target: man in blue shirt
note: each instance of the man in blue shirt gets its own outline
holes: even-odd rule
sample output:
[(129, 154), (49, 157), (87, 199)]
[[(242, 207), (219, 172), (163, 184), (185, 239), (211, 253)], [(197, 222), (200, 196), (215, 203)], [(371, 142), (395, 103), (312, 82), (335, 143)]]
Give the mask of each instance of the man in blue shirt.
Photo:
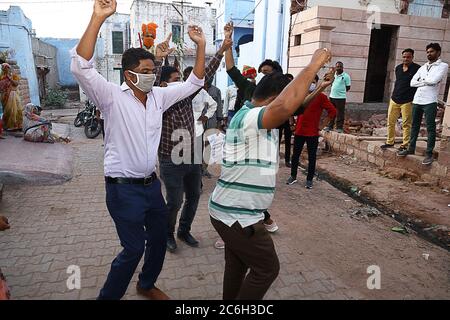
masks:
[(337, 115), (336, 120), (332, 120), (329, 125), (328, 130), (333, 130), (336, 121), (336, 124), (336, 128), (338, 133), (343, 133), (344, 120), (345, 116), (345, 108), (347, 96), (347, 92), (350, 90), (351, 84), (351, 79), (348, 73), (344, 72), (344, 64), (340, 61), (336, 63), (336, 70), (335, 79), (331, 87), (330, 100), (337, 109)]

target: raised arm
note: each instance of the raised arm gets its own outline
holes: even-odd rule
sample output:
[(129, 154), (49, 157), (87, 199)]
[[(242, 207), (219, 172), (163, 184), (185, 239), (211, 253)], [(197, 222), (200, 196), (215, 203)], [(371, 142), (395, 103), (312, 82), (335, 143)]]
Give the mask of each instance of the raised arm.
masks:
[(92, 15), (89, 24), (78, 45), (76, 50), (77, 54), (83, 58), (88, 61), (91, 60), (94, 54), (97, 37), (100, 29), (105, 20), (110, 16), (115, 13), (117, 4), (116, 0), (95, 0), (94, 6), (94, 10)]
[(155, 86), (160, 86), (161, 82), (161, 77), (162, 67), (164, 59), (168, 57), (175, 49), (176, 48), (170, 48), (170, 43), (169, 45), (172, 35), (172, 33), (170, 33), (165, 40), (165, 41), (161, 43), (156, 46), (155, 63), (155, 76), (156, 74)]
[(112, 84), (107, 82), (94, 68), (93, 56), (95, 49), (97, 36), (101, 26), (108, 17), (114, 14), (117, 5), (116, 0), (95, 0), (94, 9), (88, 26), (79, 43), (75, 48), (71, 50), (71, 71), (82, 89), (86, 94), (102, 111), (109, 107), (112, 103), (111, 90)]
[(321, 67), (331, 59), (331, 52), (327, 49), (319, 49), (314, 54), (311, 61), (283, 91), (278, 97), (267, 106), (262, 118), (262, 127), (266, 129), (273, 129), (278, 127), (289, 119), (303, 102), (307, 96), (310, 85)]
[(233, 43), (231, 39), (225, 39), (222, 43), (221, 47), (219, 49), (215, 55), (210, 61), (206, 67), (205, 72), (205, 82), (208, 82), (213, 79), (220, 65), (220, 63), (223, 58), (224, 52), (225, 52), (232, 47), (232, 43)]
[(177, 85), (164, 88), (154, 88), (154, 90), (158, 90), (164, 97), (164, 105), (162, 106), (164, 111), (168, 109), (176, 103), (192, 95), (198, 91), (204, 86), (205, 66), (205, 52), (206, 42), (205, 37), (201, 28), (197, 26), (189, 26), (189, 35), (191, 39), (197, 46), (197, 53), (196, 60), (193, 71), (189, 77), (184, 83)]
[(335, 75), (335, 68), (330, 68), (328, 72), (325, 74), (324, 79), (316, 89), (307, 96), (302, 104), (296, 111), (294, 114), (296, 116), (302, 114), (307, 108), (311, 102), (313, 100), (328, 87), (333, 83)]
[(193, 68), (193, 72), (198, 79), (204, 79), (205, 75), (205, 60), (206, 40), (204, 34), (202, 30), (199, 26), (189, 26), (189, 35), (191, 39), (197, 46), (196, 53), (196, 59), (195, 64)]

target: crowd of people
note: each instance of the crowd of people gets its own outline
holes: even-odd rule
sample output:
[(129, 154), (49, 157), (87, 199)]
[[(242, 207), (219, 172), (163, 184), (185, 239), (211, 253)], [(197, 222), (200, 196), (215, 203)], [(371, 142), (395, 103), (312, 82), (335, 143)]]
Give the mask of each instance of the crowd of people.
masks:
[[(90, 22), (78, 45), (71, 52), (71, 70), (81, 88), (100, 110), (104, 123), (104, 167), (107, 208), (115, 225), (123, 249), (112, 262), (106, 281), (100, 291), (98, 299), (122, 299), (140, 261), (144, 256), (144, 262), (136, 288), (138, 293), (150, 299), (160, 300), (169, 299), (168, 295), (155, 286), (163, 266), (166, 252), (174, 253), (178, 251), (177, 239), (192, 247), (199, 247), (199, 242), (191, 232), (202, 191), (202, 177), (209, 175), (204, 158), (206, 130), (222, 130), (225, 134), (221, 164), (221, 172), (208, 203), (211, 224), (220, 237), (215, 244), (216, 248), (224, 249), (225, 266), (223, 282), (223, 298), (228, 300), (239, 299), (262, 299), (278, 275), (280, 265), (270, 233), (278, 231), (278, 227), (269, 212), (275, 193), (281, 136), (285, 136), (285, 165), (292, 170), (286, 184), (296, 184), (300, 158), (305, 142), (308, 150), (308, 171), (305, 188), (312, 189), (320, 132), (332, 130), (343, 131), (347, 93), (351, 88), (351, 78), (340, 61), (320, 79), (317, 73), (331, 61), (332, 55), (328, 49), (318, 49), (313, 55), (309, 64), (295, 77), (284, 73), (277, 61), (265, 60), (258, 67), (244, 66), (242, 72), (235, 66), (232, 49), (233, 23), (228, 23), (224, 29), (224, 41), (214, 57), (206, 64), (205, 52), (206, 42), (202, 28), (189, 25), (189, 36), (196, 46), (195, 66), (180, 70), (178, 66), (162, 65), (173, 50), (169, 47), (170, 37), (156, 46), (152, 53), (142, 48), (130, 48), (123, 53), (122, 65), (125, 81), (121, 86), (107, 81), (94, 69), (93, 56), (99, 31), (106, 19), (116, 11), (116, 0), (96, 0)], [(439, 60), (441, 49), (437, 43), (427, 47), (428, 63), (421, 67), (413, 63), (414, 51), (406, 48), (403, 53), (403, 63), (396, 68), (396, 82), (389, 109), (389, 133), (384, 149), (394, 147), (393, 127), (401, 112), (403, 118), (404, 140), (397, 155), (404, 156), (413, 153), (423, 113), (426, 117), (429, 134), (426, 165), (434, 147), (433, 125), (436, 114), (438, 86), (448, 70), (448, 65)], [(211, 84), (223, 58), (233, 85), (227, 88), (223, 107), (219, 89)], [(36, 115), (39, 110), (28, 104), (25, 111), (26, 119), (38, 122), (36, 127), (45, 135), (44, 122)], [(157, 165), (165, 188), (165, 197), (157, 173)], [(16, 118), (8, 112), (8, 125)], [(329, 97), (322, 92), (331, 86)], [(292, 134), (294, 138), (293, 152), (291, 156)], [(323, 110), (328, 116), (322, 122)]]

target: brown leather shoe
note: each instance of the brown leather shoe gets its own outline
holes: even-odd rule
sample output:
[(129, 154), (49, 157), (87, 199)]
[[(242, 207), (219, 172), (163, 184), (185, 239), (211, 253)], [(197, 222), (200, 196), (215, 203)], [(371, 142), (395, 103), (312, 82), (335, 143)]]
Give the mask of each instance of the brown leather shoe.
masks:
[(136, 289), (138, 294), (143, 296), (150, 300), (170, 300), (170, 299), (166, 294), (156, 287), (147, 290), (140, 287), (138, 283), (136, 286)]

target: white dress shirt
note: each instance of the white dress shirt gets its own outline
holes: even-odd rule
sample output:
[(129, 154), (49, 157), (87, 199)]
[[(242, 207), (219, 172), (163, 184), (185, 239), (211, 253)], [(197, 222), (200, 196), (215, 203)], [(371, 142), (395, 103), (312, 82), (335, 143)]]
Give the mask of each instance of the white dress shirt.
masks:
[(435, 62), (431, 64), (428, 62), (419, 69), (411, 81), (411, 87), (416, 87), (418, 88), (414, 97), (413, 103), (420, 105), (425, 105), (438, 102), (438, 100), (440, 85), (443, 81), (447, 75), (448, 71), (448, 64), (444, 62), (440, 59)]
[(204, 127), (202, 121), (197, 120), (203, 115), (203, 111), (207, 106), (207, 110), (205, 116), (209, 119), (214, 116), (217, 109), (217, 102), (208, 94), (206, 90), (202, 89), (195, 97), (192, 101), (193, 111), (195, 123), (195, 128), (196, 138), (202, 135), (204, 131)]
[(204, 86), (204, 79), (197, 78), (193, 71), (185, 83), (165, 88), (155, 87), (147, 96), (146, 107), (137, 99), (130, 88), (124, 82), (121, 86), (107, 81), (94, 69), (93, 60), (88, 61), (78, 55), (75, 48), (71, 50), (72, 59), (71, 64), (71, 70), (82, 89), (101, 111), (107, 124), (105, 134), (105, 141), (104, 170), (105, 176), (116, 177), (141, 178), (151, 175), (156, 169), (158, 147), (160, 142), (163, 112), (179, 101), (190, 96)]
[(223, 112), (223, 116), (224, 118), (228, 117), (228, 111), (234, 111), (237, 95), (237, 87), (234, 85), (232, 85), (227, 88), (224, 101)]

